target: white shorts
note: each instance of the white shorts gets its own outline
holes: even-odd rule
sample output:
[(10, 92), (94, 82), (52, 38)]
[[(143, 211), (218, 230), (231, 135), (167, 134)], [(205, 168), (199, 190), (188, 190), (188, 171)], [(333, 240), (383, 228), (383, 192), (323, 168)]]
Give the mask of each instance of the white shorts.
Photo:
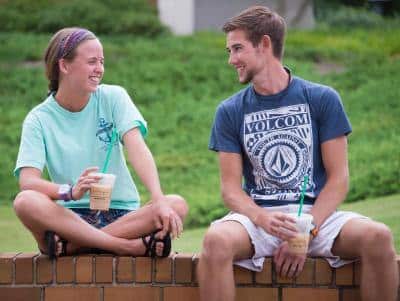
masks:
[[(317, 236), (311, 242), (308, 251), (308, 256), (317, 257), (324, 257), (332, 267), (336, 268), (356, 260), (346, 260), (342, 259), (338, 256), (334, 256), (331, 251), (335, 239), (345, 223), (354, 218), (369, 219), (357, 213), (345, 211), (336, 211), (327, 218), (320, 228)], [(234, 212), (231, 212), (222, 218), (213, 222), (212, 224), (228, 221), (236, 221), (243, 225), (248, 233), (254, 248), (255, 252), (252, 258), (236, 261), (233, 263), (254, 271), (261, 271), (263, 267), (264, 257), (273, 256), (274, 250), (281, 244), (281, 239), (271, 235), (258, 226), (254, 225), (248, 217)], [(298, 205), (287, 205), (289, 206), (266, 207), (268, 211), (280, 211), (286, 213), (290, 213), (297, 212)], [(302, 211), (306, 213), (310, 211), (312, 207), (311, 205), (304, 205)]]

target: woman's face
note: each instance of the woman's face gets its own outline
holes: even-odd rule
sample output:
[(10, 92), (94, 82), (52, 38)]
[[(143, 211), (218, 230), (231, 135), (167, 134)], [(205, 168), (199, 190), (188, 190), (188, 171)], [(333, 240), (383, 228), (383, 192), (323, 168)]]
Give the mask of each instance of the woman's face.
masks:
[(72, 87), (80, 94), (87, 94), (95, 91), (97, 87), (100, 83), (104, 73), (104, 58), (102, 45), (98, 39), (91, 40), (87, 40), (81, 43), (75, 50), (76, 53), (74, 58), (70, 61), (65, 60), (65, 70), (63, 79), (68, 81), (71, 87)]

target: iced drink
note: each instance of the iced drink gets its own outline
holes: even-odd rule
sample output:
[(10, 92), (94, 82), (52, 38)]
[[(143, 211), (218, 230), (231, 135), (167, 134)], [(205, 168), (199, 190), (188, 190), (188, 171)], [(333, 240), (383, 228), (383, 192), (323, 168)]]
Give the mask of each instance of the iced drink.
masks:
[(307, 254), (308, 246), (310, 231), (312, 227), (313, 216), (309, 214), (302, 213), (299, 217), (297, 213), (290, 213), (289, 215), (296, 220), (296, 227), (298, 231), (297, 235), (293, 238), (288, 241), (291, 252), (298, 254)]
[(92, 184), (90, 190), (90, 209), (95, 210), (101, 210), (108, 211), (110, 204), (111, 196), (116, 176), (112, 174), (97, 173), (93, 173), (90, 175), (100, 176), (101, 178), (98, 183)]

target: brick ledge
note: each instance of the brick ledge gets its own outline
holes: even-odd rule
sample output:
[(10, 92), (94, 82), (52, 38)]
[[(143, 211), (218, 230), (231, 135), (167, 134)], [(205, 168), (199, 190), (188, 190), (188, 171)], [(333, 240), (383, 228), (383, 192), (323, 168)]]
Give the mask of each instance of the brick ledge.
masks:
[[(182, 300), (199, 301), (198, 290), (198, 284), (195, 271), (198, 260), (197, 254), (174, 254), (167, 258), (161, 259), (152, 259), (144, 257), (128, 257), (108, 255), (85, 255), (62, 257), (52, 261), (46, 256), (34, 253), (0, 253), (0, 300), (29, 300), (40, 301), (63, 300), (108, 301), (131, 300), (155, 300), (159, 301)], [(358, 262), (333, 270), (323, 258), (307, 258), (303, 271), (297, 279), (287, 279), (279, 277), (275, 272), (272, 257), (267, 257), (262, 271), (257, 273), (235, 266), (234, 273), (237, 290), (237, 300), (270, 300), (281, 301), (300, 300), (308, 297), (308, 301), (319, 300), (334, 300), (341, 301), (360, 300), (359, 291), (360, 266)], [(397, 259), (400, 271), (400, 255)]]

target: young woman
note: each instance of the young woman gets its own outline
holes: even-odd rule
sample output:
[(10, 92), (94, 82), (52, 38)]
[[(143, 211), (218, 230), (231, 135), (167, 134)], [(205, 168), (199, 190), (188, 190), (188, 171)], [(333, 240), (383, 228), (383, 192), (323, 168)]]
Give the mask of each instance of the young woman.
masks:
[[(119, 86), (100, 84), (104, 73), (104, 58), (102, 44), (92, 32), (82, 28), (64, 28), (56, 33), (50, 41), (45, 53), (46, 76), (49, 82), (49, 93), (47, 98), (30, 112), (24, 120), (20, 148), (14, 173), (18, 177), (21, 191), (14, 200), (14, 207), (17, 215), (25, 226), (30, 230), (38, 243), (40, 251), (52, 257), (85, 251), (102, 250), (121, 255), (144, 256), (169, 256), (172, 238), (177, 237), (182, 231), (183, 220), (188, 210), (185, 200), (179, 195), (163, 195), (154, 159), (143, 139), (147, 132), (147, 124), (125, 90)], [(99, 182), (100, 177), (92, 174), (104, 164), (108, 148), (112, 149), (107, 172), (116, 175), (109, 211), (98, 212), (89, 209), (89, 189), (91, 184)], [(151, 195), (151, 200), (141, 208), (139, 196), (125, 161), (123, 147), (126, 149), (128, 160)], [(41, 177), (45, 166), (52, 181)], [(111, 139), (114, 130), (118, 139)]]

